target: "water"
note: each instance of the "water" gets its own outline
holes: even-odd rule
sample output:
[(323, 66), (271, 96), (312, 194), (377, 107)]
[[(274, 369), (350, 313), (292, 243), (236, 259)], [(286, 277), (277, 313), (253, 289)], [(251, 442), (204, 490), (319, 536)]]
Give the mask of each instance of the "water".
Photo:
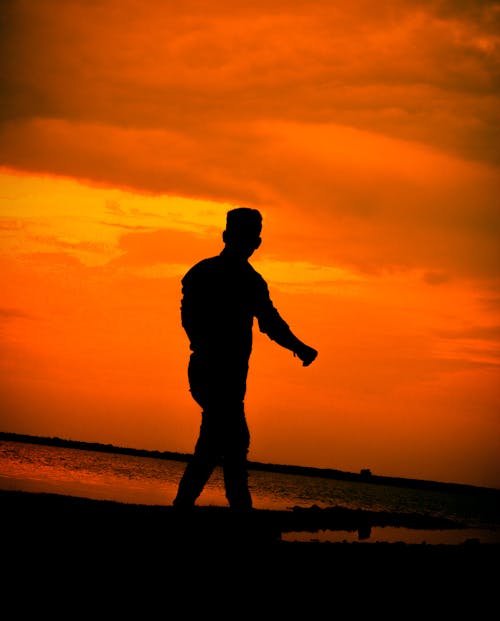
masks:
[[(315, 505), (321, 507), (342, 506), (353, 509), (407, 513), (415, 512), (459, 521), (468, 525), (467, 529), (436, 531), (414, 531), (405, 528), (379, 527), (372, 530), (368, 541), (405, 541), (409, 543), (461, 543), (467, 539), (476, 538), (482, 542), (500, 543), (500, 494), (455, 493), (432, 490), (421, 490), (334, 480), (326, 478), (276, 473), (251, 470), (250, 482), (255, 509), (289, 510), (294, 507), (308, 507)], [(0, 489), (55, 493), (97, 499), (152, 505), (171, 505), (181, 476), (185, 467), (185, 462), (6, 441), (0, 441)], [(227, 506), (221, 470), (217, 468), (197, 504)], [(357, 540), (357, 533), (324, 530), (314, 533), (284, 533), (283, 540), (350, 541)]]

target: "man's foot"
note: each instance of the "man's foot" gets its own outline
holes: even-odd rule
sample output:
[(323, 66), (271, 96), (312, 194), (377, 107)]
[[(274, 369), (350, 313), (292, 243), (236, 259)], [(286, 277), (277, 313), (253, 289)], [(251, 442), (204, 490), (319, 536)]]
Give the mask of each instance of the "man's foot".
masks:
[(190, 512), (194, 510), (195, 506), (194, 502), (183, 501), (176, 499), (173, 502), (172, 506), (176, 511), (181, 512)]

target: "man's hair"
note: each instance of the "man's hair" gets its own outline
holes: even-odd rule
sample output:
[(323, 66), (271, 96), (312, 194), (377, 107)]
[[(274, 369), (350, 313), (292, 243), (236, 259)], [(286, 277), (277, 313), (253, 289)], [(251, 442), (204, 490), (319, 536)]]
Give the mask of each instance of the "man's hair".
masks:
[(262, 229), (262, 215), (258, 210), (244, 207), (240, 207), (228, 211), (226, 218), (226, 230), (229, 234), (246, 237), (251, 236), (259, 237)]

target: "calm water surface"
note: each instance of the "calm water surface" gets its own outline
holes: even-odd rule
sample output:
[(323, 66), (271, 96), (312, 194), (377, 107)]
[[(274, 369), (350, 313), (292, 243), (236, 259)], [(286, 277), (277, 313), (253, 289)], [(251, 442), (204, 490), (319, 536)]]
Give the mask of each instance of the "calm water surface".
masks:
[[(315, 505), (322, 507), (341, 506), (357, 509), (423, 513), (465, 522), (472, 527), (464, 531), (412, 531), (400, 528), (373, 528), (369, 541), (397, 541), (437, 543), (460, 543), (467, 539), (476, 538), (483, 542), (500, 542), (500, 494), (492, 495), (428, 491), (335, 480), (324, 478), (256, 471), (252, 470), (249, 475), (255, 509), (288, 509)], [(5, 441), (0, 441), (0, 489), (46, 492), (131, 503), (158, 505), (171, 505), (186, 462)], [(217, 468), (197, 504), (227, 506), (221, 470)], [(289, 540), (351, 541), (357, 539), (357, 534), (333, 531), (320, 531), (316, 533), (287, 533), (282, 536)]]

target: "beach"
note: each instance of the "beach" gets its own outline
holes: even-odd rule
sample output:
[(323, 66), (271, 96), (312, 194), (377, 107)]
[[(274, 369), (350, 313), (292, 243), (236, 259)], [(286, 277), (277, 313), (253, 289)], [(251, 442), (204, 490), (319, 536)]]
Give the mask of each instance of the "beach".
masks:
[[(43, 493), (0, 491), (0, 502), (4, 535), (3, 564), (11, 569), (5, 583), (28, 584), (33, 593), (50, 583), (52, 589), (63, 589), (83, 605), (97, 598), (101, 606), (112, 605), (115, 613), (126, 602), (147, 607), (155, 600), (160, 607), (183, 591), (192, 591), (191, 611), (200, 606), (218, 610), (222, 604), (206, 598), (206, 594), (226, 600), (229, 586), (234, 597), (249, 598), (248, 610), (259, 601), (291, 612), (305, 606), (311, 612), (328, 605), (338, 606), (339, 600), (355, 593), (360, 599), (349, 602), (357, 608), (369, 604), (363, 596), (376, 593), (378, 599), (370, 604), (372, 610), (397, 611), (395, 595), (414, 598), (417, 607), (432, 600), (434, 607), (472, 607), (478, 612), (495, 594), (499, 546), (470, 540), (460, 545), (418, 545), (402, 543), (347, 543), (285, 542), (281, 537), (287, 530), (327, 528), (362, 531), (374, 524), (389, 524), (415, 528), (454, 528), (450, 521), (437, 522), (424, 516), (362, 511), (309, 509), (297, 511), (255, 511), (250, 515), (238, 515), (223, 507), (200, 507), (189, 513), (177, 513), (172, 507), (139, 505)], [(203, 601), (197, 597), (205, 592)]]
[[(70, 541), (74, 548), (81, 546), (86, 550), (126, 546), (131, 553), (160, 552), (180, 558), (184, 552), (217, 550), (220, 554), (241, 550), (248, 554), (267, 552), (277, 557), (288, 558), (290, 554), (326, 559), (330, 557), (361, 558), (365, 561), (378, 558), (409, 559), (438, 559), (452, 564), (458, 561), (477, 562), (497, 558), (500, 544), (484, 544), (471, 537), (459, 545), (391, 543), (369, 543), (370, 529), (375, 526), (389, 526), (416, 529), (434, 529), (447, 530), (461, 527), (460, 523), (416, 513), (406, 514), (383, 511), (356, 510), (339, 507), (324, 509), (315, 506), (286, 511), (270, 510), (254, 510), (250, 513), (238, 514), (226, 507), (214, 506), (201, 506), (189, 511), (181, 512), (170, 506), (142, 505), (69, 496), (58, 494), (0, 490), (0, 501), (4, 532), (9, 532), (10, 539), (28, 546), (50, 546), (54, 549), (63, 548)], [(359, 541), (348, 543), (324, 543), (313, 541), (285, 541), (282, 536), (289, 531), (314, 533), (326, 529), (357, 533)]]

